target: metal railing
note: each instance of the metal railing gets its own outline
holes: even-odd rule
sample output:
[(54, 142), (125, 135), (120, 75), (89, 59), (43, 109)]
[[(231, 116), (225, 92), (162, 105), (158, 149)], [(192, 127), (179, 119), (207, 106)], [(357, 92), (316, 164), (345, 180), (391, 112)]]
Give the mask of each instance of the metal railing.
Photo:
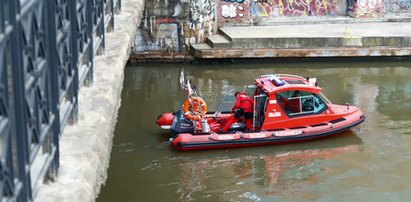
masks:
[(39, 185), (45, 180), (52, 180), (56, 177), (59, 167), (59, 140), (66, 123), (75, 123), (78, 112), (77, 94), (81, 85), (91, 85), (93, 81), (93, 56), (104, 49), (104, 36), (106, 31), (114, 30), (114, 13), (120, 10), (121, 6), (120, 0), (4, 0), (0, 0), (0, 201), (32, 201), (37, 193)]

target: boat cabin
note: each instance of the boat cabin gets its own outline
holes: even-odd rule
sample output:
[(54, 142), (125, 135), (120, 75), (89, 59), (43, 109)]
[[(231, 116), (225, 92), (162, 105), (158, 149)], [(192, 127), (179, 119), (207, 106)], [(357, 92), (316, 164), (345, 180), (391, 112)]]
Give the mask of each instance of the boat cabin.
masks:
[(255, 80), (255, 84), (247, 86), (245, 91), (249, 96), (254, 98), (254, 107), (253, 130), (271, 130), (287, 128), (291, 128), (297, 126), (302, 128), (306, 125), (317, 124), (323, 120), (328, 120), (333, 113), (331, 103), (321, 92), (321, 88), (318, 86), (315, 78), (305, 78), (293, 75), (278, 74), (262, 75)]

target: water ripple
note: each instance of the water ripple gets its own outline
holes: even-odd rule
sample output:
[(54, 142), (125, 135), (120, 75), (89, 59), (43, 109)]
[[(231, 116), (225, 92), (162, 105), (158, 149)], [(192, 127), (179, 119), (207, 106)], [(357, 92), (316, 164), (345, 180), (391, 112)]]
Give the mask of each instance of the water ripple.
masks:
[(140, 169), (141, 170), (143, 171), (148, 170), (153, 170), (161, 167), (161, 164), (159, 160), (152, 160), (152, 162), (148, 165)]
[(250, 192), (245, 192), (237, 197), (244, 199), (248, 199), (252, 201), (261, 201), (261, 199), (256, 193)]
[(135, 145), (131, 142), (125, 142), (127, 143), (116, 144), (118, 145), (113, 145), (113, 148), (118, 149), (116, 150), (120, 153), (129, 153), (135, 151)]

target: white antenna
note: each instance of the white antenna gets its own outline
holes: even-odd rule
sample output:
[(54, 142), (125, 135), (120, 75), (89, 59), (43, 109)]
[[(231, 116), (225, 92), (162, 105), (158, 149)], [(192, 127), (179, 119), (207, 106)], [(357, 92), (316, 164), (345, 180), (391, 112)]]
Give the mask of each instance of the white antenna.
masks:
[(182, 68), (180, 74), (179, 82), (180, 82), (181, 89), (184, 89), (185, 85), (184, 70), (184, 68)]
[(187, 80), (187, 95), (188, 93), (187, 97), (191, 97), (192, 93), (193, 93), (193, 89), (191, 87), (190, 80)]
[(187, 90), (187, 97), (191, 97), (192, 95), (197, 96), (197, 93), (194, 85), (194, 88), (192, 87), (191, 82), (188, 75), (186, 80), (184, 73), (185, 75), (184, 68), (182, 68), (180, 72), (179, 82), (182, 90)]

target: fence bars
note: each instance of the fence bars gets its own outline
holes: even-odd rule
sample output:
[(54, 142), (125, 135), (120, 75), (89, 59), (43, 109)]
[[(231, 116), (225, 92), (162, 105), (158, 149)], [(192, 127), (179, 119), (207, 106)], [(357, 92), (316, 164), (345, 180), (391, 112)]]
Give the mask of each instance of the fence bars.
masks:
[(93, 79), (93, 56), (100, 53), (104, 48), (104, 36), (106, 31), (114, 30), (114, 13), (120, 12), (121, 4), (120, 0), (25, 0), (0, 0), (0, 201), (32, 201), (38, 191), (39, 184), (46, 180), (52, 180), (56, 177), (59, 166), (59, 140), (63, 130), (67, 123), (75, 123), (77, 119), (78, 109), (77, 97), (80, 85), (92, 85)]

